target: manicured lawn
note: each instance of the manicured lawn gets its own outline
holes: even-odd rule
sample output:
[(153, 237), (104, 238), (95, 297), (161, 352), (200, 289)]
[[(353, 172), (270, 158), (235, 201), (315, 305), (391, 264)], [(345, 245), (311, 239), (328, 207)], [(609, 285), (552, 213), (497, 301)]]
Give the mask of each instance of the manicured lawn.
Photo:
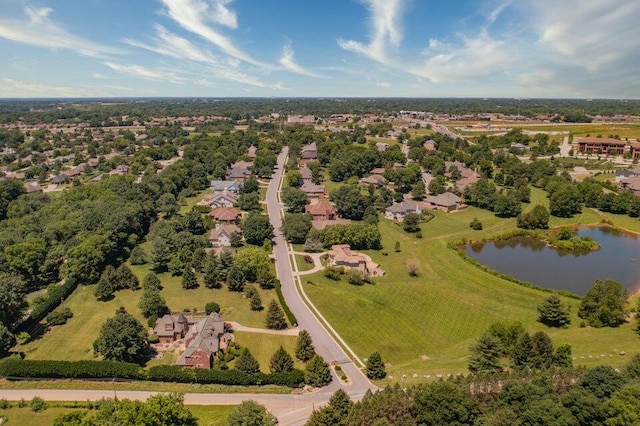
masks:
[(304, 260), (305, 256), (296, 254), (295, 258), (297, 265), (299, 271), (307, 271), (313, 269), (314, 265), (314, 263), (308, 263)]
[[(529, 332), (542, 330), (550, 334), (556, 345), (567, 343), (572, 344), (575, 363), (590, 366), (603, 363), (619, 366), (638, 350), (639, 337), (633, 332), (634, 324), (628, 324), (616, 329), (601, 329), (579, 328), (580, 321), (577, 316), (579, 300), (563, 299), (572, 306), (573, 323), (567, 330), (550, 329), (537, 322), (537, 307), (550, 293), (520, 286), (483, 271), (468, 263), (447, 246), (448, 241), (479, 239), (509, 231), (515, 227), (515, 219), (503, 220), (484, 210), (469, 208), (463, 211), (449, 214), (436, 212), (434, 219), (422, 226), (423, 239), (404, 233), (400, 226), (383, 219), (380, 224), (384, 250), (367, 252), (386, 272), (385, 276), (375, 280), (375, 284), (358, 287), (349, 285), (344, 278), (341, 282), (330, 281), (319, 272), (305, 279), (305, 290), (322, 313), (360, 357), (364, 358), (379, 350), (385, 362), (392, 364), (388, 371), (397, 381), (403, 373), (412, 380), (415, 373), (422, 380), (423, 375), (466, 373), (468, 348), (492, 323), (521, 321)], [(573, 220), (553, 219), (554, 226), (571, 222), (596, 223), (601, 219), (594, 211), (586, 209), (584, 213)], [(420, 277), (412, 278), (407, 274), (406, 263), (411, 258), (420, 263)], [(467, 225), (475, 216), (484, 224), (484, 231), (473, 231)], [(394, 252), (395, 241), (400, 242), (401, 253)], [(542, 195), (534, 191), (534, 200)], [(627, 356), (617, 355), (626, 350)]]
[[(4, 415), (8, 417), (7, 425), (50, 426), (58, 415), (72, 411), (77, 410), (73, 408), (57, 407), (51, 407), (39, 413), (34, 413), (29, 407), (19, 408), (15, 407), (4, 410), (0, 410), (0, 415)], [(233, 406), (187, 406), (188, 408), (197, 419), (197, 424), (201, 426), (225, 426), (228, 413), (235, 407)]]
[(180, 206), (179, 214), (183, 215), (190, 212), (195, 205), (204, 198), (205, 194), (213, 193), (209, 188), (204, 190), (200, 191), (193, 197), (189, 197), (185, 199), (185, 205)]
[(295, 368), (304, 369), (304, 365), (295, 358), (295, 346), (297, 338), (294, 336), (287, 336), (235, 331), (234, 333), (235, 339), (242, 347), (247, 347), (260, 364), (261, 372), (269, 373), (269, 362), (274, 352), (281, 346), (294, 358), (294, 364)]

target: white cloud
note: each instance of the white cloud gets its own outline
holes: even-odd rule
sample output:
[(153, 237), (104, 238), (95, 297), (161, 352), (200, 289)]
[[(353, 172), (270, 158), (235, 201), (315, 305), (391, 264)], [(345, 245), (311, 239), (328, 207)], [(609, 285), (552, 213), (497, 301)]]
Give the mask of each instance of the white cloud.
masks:
[(216, 22), (220, 24), (234, 29), (238, 27), (237, 18), (235, 12), (225, 6), (234, 0), (213, 0), (213, 10), (212, 19)]
[(83, 55), (93, 57), (103, 57), (109, 54), (120, 53), (117, 49), (94, 42), (71, 34), (60, 25), (52, 20), (49, 16), (54, 9), (48, 8), (38, 8), (26, 6), (24, 10), (27, 19), (16, 19), (6, 18), (0, 19), (0, 37), (19, 42), (45, 48), (56, 49), (67, 49), (75, 51)]
[(49, 84), (35, 83), (21, 81), (8, 78), (0, 78), (0, 97), (90, 97), (97, 97), (106, 95), (104, 91), (94, 88), (81, 88), (61, 86), (57, 86)]
[(371, 34), (369, 44), (364, 44), (360, 42), (352, 40), (346, 40), (338, 39), (338, 44), (342, 49), (362, 54), (371, 58), (378, 62), (388, 65), (391, 61), (388, 55), (388, 46), (398, 47), (402, 39), (402, 30), (400, 20), (403, 9), (405, 4), (405, 0), (362, 0), (366, 5), (369, 10), (370, 16)]
[(249, 55), (236, 47), (232, 40), (209, 26), (207, 22), (223, 23), (229, 27), (235, 20), (235, 14), (229, 15), (230, 12), (221, 14), (216, 12), (223, 10), (227, 10), (226, 5), (229, 1), (217, 0), (212, 4), (204, 0), (161, 0), (163, 4), (167, 7), (167, 15), (186, 30), (200, 36), (211, 43), (215, 45), (223, 52), (228, 55), (254, 65), (259, 66), (265, 66), (258, 61), (254, 59)]
[(391, 86), (392, 85), (388, 82), (379, 82), (375, 84), (377, 85), (375, 86), (387, 89), (385, 88), (390, 88)]
[(163, 81), (167, 81), (178, 84), (181, 84), (185, 82), (185, 78), (176, 74), (178, 73), (173, 70), (157, 69), (153, 69), (134, 64), (130, 65), (126, 65), (109, 62), (104, 62), (105, 65), (113, 70), (136, 77), (150, 80)]
[(300, 65), (295, 61), (294, 52), (290, 44), (284, 46), (281, 58), (279, 60), (279, 64), (285, 69), (296, 73), (313, 77), (319, 77), (319, 75), (312, 72), (306, 69)]
[(199, 62), (212, 63), (216, 62), (216, 57), (208, 51), (197, 47), (188, 40), (170, 32), (164, 27), (160, 25), (155, 25), (156, 36), (154, 46), (130, 39), (124, 39), (125, 43), (157, 53), (162, 55), (180, 59), (186, 59)]

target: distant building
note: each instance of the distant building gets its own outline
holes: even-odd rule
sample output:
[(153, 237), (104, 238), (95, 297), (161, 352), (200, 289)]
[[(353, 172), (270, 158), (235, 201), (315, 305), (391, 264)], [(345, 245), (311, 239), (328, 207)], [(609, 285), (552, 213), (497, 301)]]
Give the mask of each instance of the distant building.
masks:
[(627, 149), (627, 143), (618, 139), (608, 138), (586, 137), (582, 137), (580, 138), (574, 138), (572, 146), (575, 153), (588, 154), (623, 155)]
[(287, 124), (303, 124), (310, 125), (315, 124), (316, 121), (314, 116), (312, 115), (304, 115), (306, 116), (298, 115), (291, 115), (287, 117)]

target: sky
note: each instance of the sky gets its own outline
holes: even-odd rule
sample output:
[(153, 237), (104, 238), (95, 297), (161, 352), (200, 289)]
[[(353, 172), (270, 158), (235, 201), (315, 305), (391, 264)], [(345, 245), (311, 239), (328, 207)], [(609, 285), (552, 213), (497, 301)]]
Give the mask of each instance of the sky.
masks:
[(393, 97), (640, 98), (640, 1), (636, 0), (0, 0), (0, 97)]

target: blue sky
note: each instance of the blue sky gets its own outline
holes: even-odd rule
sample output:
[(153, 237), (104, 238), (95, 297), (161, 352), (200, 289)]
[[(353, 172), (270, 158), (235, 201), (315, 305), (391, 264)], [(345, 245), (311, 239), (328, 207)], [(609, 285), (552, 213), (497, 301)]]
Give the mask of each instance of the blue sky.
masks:
[(0, 0), (0, 53), (0, 97), (47, 97), (160, 96), (213, 97), (251, 96), (374, 97), (577, 97), (640, 98), (640, 0), (227, 0)]

